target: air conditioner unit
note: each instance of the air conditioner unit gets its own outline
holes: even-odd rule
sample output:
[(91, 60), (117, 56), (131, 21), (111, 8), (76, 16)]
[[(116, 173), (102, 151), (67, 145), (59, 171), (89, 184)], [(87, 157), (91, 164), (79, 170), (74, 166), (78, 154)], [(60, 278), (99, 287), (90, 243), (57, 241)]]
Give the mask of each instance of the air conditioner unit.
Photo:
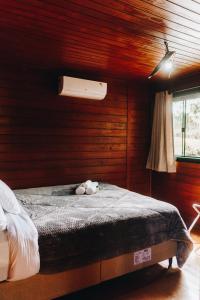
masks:
[(107, 83), (101, 82), (93, 81), (66, 76), (63, 76), (59, 77), (59, 95), (66, 96), (81, 98), (91, 99), (96, 100), (103, 100), (105, 97), (107, 93)]

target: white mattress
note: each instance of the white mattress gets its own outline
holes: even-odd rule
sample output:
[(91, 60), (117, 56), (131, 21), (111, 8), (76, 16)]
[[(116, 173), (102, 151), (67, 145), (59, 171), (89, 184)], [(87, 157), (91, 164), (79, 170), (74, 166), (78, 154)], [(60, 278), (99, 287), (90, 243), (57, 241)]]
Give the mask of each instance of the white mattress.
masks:
[(7, 279), (8, 277), (9, 257), (9, 247), (8, 243), (7, 232), (5, 231), (0, 231), (0, 281), (3, 281)]

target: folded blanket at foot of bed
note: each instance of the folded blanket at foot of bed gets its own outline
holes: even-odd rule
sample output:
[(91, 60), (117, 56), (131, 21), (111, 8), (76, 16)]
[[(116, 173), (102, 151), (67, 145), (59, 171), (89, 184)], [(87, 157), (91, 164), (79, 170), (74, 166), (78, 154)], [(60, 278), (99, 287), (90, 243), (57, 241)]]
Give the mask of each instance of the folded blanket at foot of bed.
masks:
[(6, 230), (0, 232), (0, 248), (1, 252), (0, 261), (0, 281), (8, 280), (9, 281), (14, 281), (24, 279), (32, 276), (38, 273), (40, 268), (40, 260), (38, 248), (38, 234), (37, 230), (34, 225), (27, 213), (21, 208), (19, 214), (14, 214), (5, 212), (7, 223)]
[(40, 259), (38, 249), (38, 234), (37, 230), (35, 226), (26, 212), (19, 203), (15, 196), (14, 192), (10, 189), (8, 185), (1, 180), (0, 181), (0, 281), (7, 280), (13, 281), (27, 278), (39, 272), (40, 264)]
[(12, 281), (24, 279), (32, 276), (39, 272), (40, 266), (40, 259), (38, 247), (38, 233), (36, 228), (32, 221), (26, 212), (21, 208), (20, 213), (16, 215), (10, 213), (6, 213), (7, 223), (7, 233), (9, 253), (9, 263), (8, 276), (7, 280)]
[(7, 280), (8, 276), (9, 266), (9, 248), (7, 234), (6, 230), (2, 231), (0, 231), (0, 282), (6, 280)]

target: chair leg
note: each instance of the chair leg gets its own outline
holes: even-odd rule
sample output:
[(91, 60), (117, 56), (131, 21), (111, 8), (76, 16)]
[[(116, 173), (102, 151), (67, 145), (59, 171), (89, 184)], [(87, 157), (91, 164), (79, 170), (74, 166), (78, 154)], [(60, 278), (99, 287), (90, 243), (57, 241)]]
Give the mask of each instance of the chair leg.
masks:
[(173, 260), (173, 257), (169, 258), (168, 270), (171, 268)]

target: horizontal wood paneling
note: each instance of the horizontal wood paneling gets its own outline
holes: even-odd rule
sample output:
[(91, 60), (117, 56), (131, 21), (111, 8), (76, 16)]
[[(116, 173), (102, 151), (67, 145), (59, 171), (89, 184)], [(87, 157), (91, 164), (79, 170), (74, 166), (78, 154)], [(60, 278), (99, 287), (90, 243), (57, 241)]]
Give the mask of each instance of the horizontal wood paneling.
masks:
[(151, 105), (151, 100), (149, 91), (149, 87), (143, 83), (142, 85), (138, 84), (134, 85), (130, 85), (128, 91), (128, 109), (127, 150), (127, 184), (128, 188), (137, 192), (144, 194), (150, 195), (150, 172), (146, 168), (147, 155), (148, 155), (150, 127), (150, 117), (151, 113), (150, 109)]
[(4, 68), (0, 74), (0, 178), (4, 180), (14, 188), (78, 182), (91, 178), (95, 180), (102, 180), (126, 186), (127, 126), (127, 85), (125, 81), (110, 79), (105, 79), (108, 83), (108, 95), (104, 101), (97, 101), (74, 99), (57, 95), (58, 75), (53, 72), (39, 72), (29, 69), (20, 72), (20, 77), (15, 69)]
[[(83, 100), (57, 96), (58, 73), (28, 69), (21, 69), (20, 76), (15, 68), (8, 68), (0, 70), (0, 178), (14, 188), (23, 188), (37, 186), (73, 183), (83, 181), (89, 178), (100, 181), (105, 181), (126, 187), (128, 179), (129, 188), (139, 192), (148, 193), (149, 189), (149, 179), (144, 170), (144, 164), (148, 135), (147, 131), (148, 121), (148, 103), (145, 93), (137, 89), (137, 82), (132, 87), (125, 81), (111, 78), (91, 77), (85, 74), (84, 77), (108, 82), (108, 93), (104, 101)], [(129, 91), (137, 90), (135, 96)], [(143, 122), (141, 133), (142, 137), (138, 132)], [(130, 171), (134, 166), (134, 174)], [(135, 165), (134, 158), (139, 162)], [(147, 94), (149, 87), (145, 87)]]
[(33, 0), (29, 1), (23, 0), (19, 3), (14, 0), (8, 0), (1, 3), (0, 20), (0, 37), (1, 41), (0, 60), (2, 64), (9, 55), (10, 64), (35, 66), (42, 68), (55, 70), (68, 68), (98, 72), (106, 74), (110, 73), (120, 77), (142, 77), (146, 79), (165, 53), (163, 40), (168, 39), (170, 50), (176, 50), (174, 75), (178, 75), (198, 70), (200, 54), (200, 31), (199, 27), (200, 21), (200, 3), (193, 1), (176, 1), (130, 0), (110, 1), (90, 0), (51, 0), (45, 1)]
[[(158, 199), (163, 200), (170, 202), (178, 207), (181, 212), (183, 217), (185, 221), (189, 224), (191, 223), (196, 214), (192, 208), (192, 203), (200, 203), (200, 164), (197, 164), (189, 162), (177, 162), (177, 172), (172, 174), (168, 174), (155, 172), (152, 173), (152, 196)], [(194, 87), (200, 85), (200, 77), (198, 72), (195, 76), (188, 76), (180, 78), (177, 80), (172, 82), (170, 87), (176, 90), (180, 90)], [(167, 89), (167, 84), (163, 84), (163, 89)], [(159, 89), (159, 86), (156, 88)]]
[(191, 223), (196, 214), (192, 208), (192, 203), (200, 203), (200, 165), (198, 164), (178, 162), (177, 165), (177, 172), (174, 174), (165, 174), (153, 172), (152, 177), (152, 195), (156, 198), (162, 200), (167, 201), (178, 207), (185, 221), (189, 224)]

